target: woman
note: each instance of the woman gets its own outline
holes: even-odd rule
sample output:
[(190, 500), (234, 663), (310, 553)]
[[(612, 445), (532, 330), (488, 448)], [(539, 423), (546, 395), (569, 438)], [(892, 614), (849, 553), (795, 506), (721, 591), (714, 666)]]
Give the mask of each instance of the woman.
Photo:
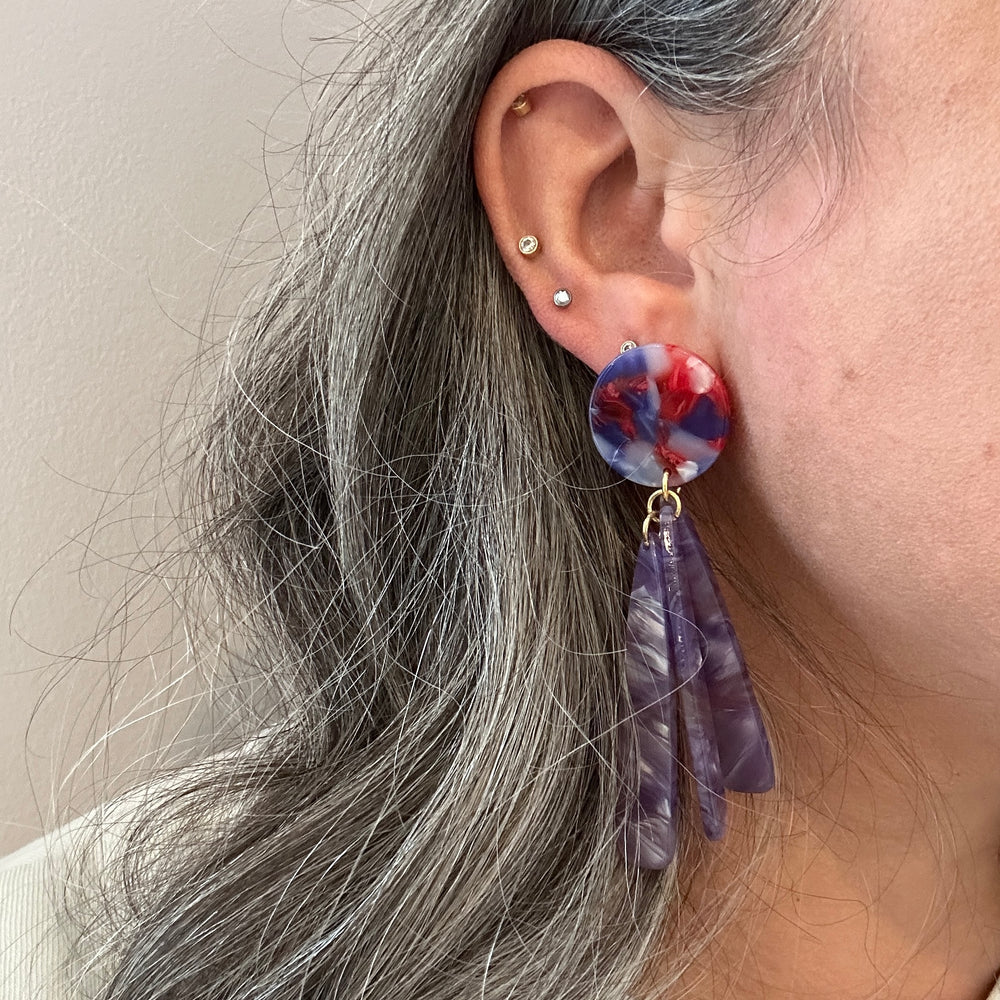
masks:
[[(916, 5), (900, 0), (579, 0), (571, 2), (426, 0), (398, 10), (332, 85), (307, 146), (303, 233), (230, 343), (194, 478), (203, 517), (190, 536), (203, 580), (212, 580), (248, 685), (269, 704), (228, 729), (228, 749), (155, 789), (49, 854), (74, 873), (57, 934), (17, 937), (55, 995), (124, 998), (473, 998), (776, 997), (986, 998), (1000, 967), (997, 606), (1000, 524), (992, 509), (1000, 425), (998, 328), (1000, 95), (994, 71), (1000, 10), (972, 0)], [(648, 492), (620, 481), (594, 448), (585, 410), (595, 378), (626, 343), (679, 345), (721, 373), (733, 402), (733, 435), (715, 470), (682, 494), (719, 569), (774, 747), (778, 783), (771, 793), (729, 795), (729, 831), (716, 843), (700, 836), (691, 786), (682, 791), (676, 855), (663, 871), (639, 867), (617, 850), (624, 611)], [(38, 850), (4, 868), (10, 913), (36, 906), (18, 927), (48, 919)]]

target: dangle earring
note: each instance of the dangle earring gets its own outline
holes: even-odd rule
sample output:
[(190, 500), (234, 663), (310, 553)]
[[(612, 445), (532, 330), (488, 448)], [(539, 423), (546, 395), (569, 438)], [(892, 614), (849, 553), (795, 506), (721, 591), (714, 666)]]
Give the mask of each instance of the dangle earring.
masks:
[(618, 816), (620, 849), (628, 863), (651, 869), (665, 869), (673, 860), (678, 839), (678, 748), (685, 747), (685, 765), (695, 780), (704, 834), (713, 841), (723, 837), (726, 821), (725, 790), (761, 793), (774, 787), (774, 770), (770, 747), (741, 650), (706, 552), (680, 500), (679, 487), (708, 469), (722, 449), (729, 431), (729, 399), (722, 380), (702, 358), (675, 345), (624, 343), (621, 352), (599, 375), (590, 400), (590, 421), (597, 449), (614, 470), (629, 480), (658, 488), (649, 498), (628, 610), (626, 634), (627, 723), (618, 728), (623, 769)]

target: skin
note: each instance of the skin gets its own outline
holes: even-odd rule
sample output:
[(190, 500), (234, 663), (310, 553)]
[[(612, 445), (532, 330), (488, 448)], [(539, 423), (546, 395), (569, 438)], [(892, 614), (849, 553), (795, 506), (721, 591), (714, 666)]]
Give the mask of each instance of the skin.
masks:
[[(542, 325), (554, 339), (598, 372), (625, 341), (678, 343), (702, 355), (723, 374), (734, 400), (735, 434), (701, 490), (748, 514), (740, 523), (740, 547), (773, 588), (782, 613), (801, 624), (858, 704), (846, 704), (792, 658), (734, 592), (726, 596), (765, 702), (784, 766), (777, 806), (781, 825), (738, 913), (683, 978), (692, 998), (931, 997), (976, 1000), (987, 995), (1000, 967), (1000, 725), (1000, 600), (1000, 523), (994, 498), (1000, 481), (1000, 296), (1000, 93), (995, 66), (1000, 33), (1000, 7), (972, 0), (861, 0), (843, 12), (859, 53), (854, 108), (863, 157), (858, 176), (820, 237), (802, 241), (825, 193), (821, 157), (798, 162), (757, 198), (737, 225), (724, 224), (726, 129), (666, 112), (627, 69), (605, 52), (566, 42), (546, 42), (521, 52), (498, 74), (482, 106), (474, 144), (477, 181), (503, 257)], [(693, 866), (679, 930), (664, 928), (668, 941), (696, 934), (718, 900), (732, 898), (749, 820), (737, 806), (730, 836)], [(529, 260), (516, 253), (517, 238), (530, 231), (542, 240), (542, 253)], [(676, 957), (650, 968), (648, 994), (665, 981)], [(522, 119), (508, 113), (512, 98), (528, 92), (533, 111)], [(573, 305), (558, 311), (550, 298), (560, 286), (573, 290)]]

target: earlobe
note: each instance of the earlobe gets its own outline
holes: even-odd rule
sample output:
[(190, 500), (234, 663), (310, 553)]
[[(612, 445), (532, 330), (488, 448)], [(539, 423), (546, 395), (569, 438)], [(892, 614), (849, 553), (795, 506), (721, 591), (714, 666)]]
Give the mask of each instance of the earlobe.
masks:
[(623, 340), (685, 344), (711, 360), (712, 346), (696, 339), (699, 325), (694, 295), (695, 275), (690, 258), (688, 237), (702, 224), (690, 217), (690, 201), (682, 179), (690, 142), (633, 73), (606, 51), (571, 42), (551, 41), (524, 50), (502, 69), (485, 95), (475, 131), (476, 180), (503, 259), (540, 323), (555, 340), (598, 372), (613, 358)]

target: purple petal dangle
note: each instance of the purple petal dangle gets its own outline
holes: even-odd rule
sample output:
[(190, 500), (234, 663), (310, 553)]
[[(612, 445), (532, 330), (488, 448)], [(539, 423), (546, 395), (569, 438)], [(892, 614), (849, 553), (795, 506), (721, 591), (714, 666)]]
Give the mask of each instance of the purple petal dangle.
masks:
[(675, 529), (679, 519), (661, 512), (659, 524), (667, 608), (669, 613), (670, 642), (678, 680), (678, 692), (689, 766), (695, 781), (705, 835), (711, 840), (719, 840), (725, 832), (726, 807), (719, 753), (717, 746), (711, 699), (706, 679), (700, 624), (696, 619), (688, 588), (687, 571)]
[(724, 836), (727, 811), (724, 790), (763, 792), (774, 786), (774, 768), (768, 741), (742, 653), (706, 553), (688, 516), (683, 511), (675, 488), (707, 469), (724, 445), (729, 425), (729, 403), (723, 382), (707, 363), (679, 346), (654, 344), (625, 351), (600, 373), (590, 403), (591, 426), (598, 449), (617, 472), (637, 482), (661, 486), (649, 499), (628, 611), (625, 667), (628, 717), (619, 728), (623, 786), (619, 806), (619, 847), (629, 863), (645, 868), (665, 868), (674, 860), (678, 833), (678, 734), (682, 731), (686, 765), (696, 784), (703, 830), (710, 840)]
[(676, 677), (667, 623), (668, 613), (662, 566), (662, 546), (655, 537), (639, 548), (628, 612), (625, 667), (628, 689), (628, 716), (619, 729), (619, 743), (625, 775), (619, 805), (619, 847), (629, 862), (644, 868), (666, 868), (676, 853), (678, 796)]
[(675, 523), (675, 537), (681, 560), (686, 568), (694, 618), (698, 622), (704, 657), (704, 675), (711, 702), (715, 733), (724, 787), (736, 792), (759, 793), (773, 789), (775, 781), (774, 765), (766, 732), (742, 652), (705, 550), (689, 517), (683, 512)]

